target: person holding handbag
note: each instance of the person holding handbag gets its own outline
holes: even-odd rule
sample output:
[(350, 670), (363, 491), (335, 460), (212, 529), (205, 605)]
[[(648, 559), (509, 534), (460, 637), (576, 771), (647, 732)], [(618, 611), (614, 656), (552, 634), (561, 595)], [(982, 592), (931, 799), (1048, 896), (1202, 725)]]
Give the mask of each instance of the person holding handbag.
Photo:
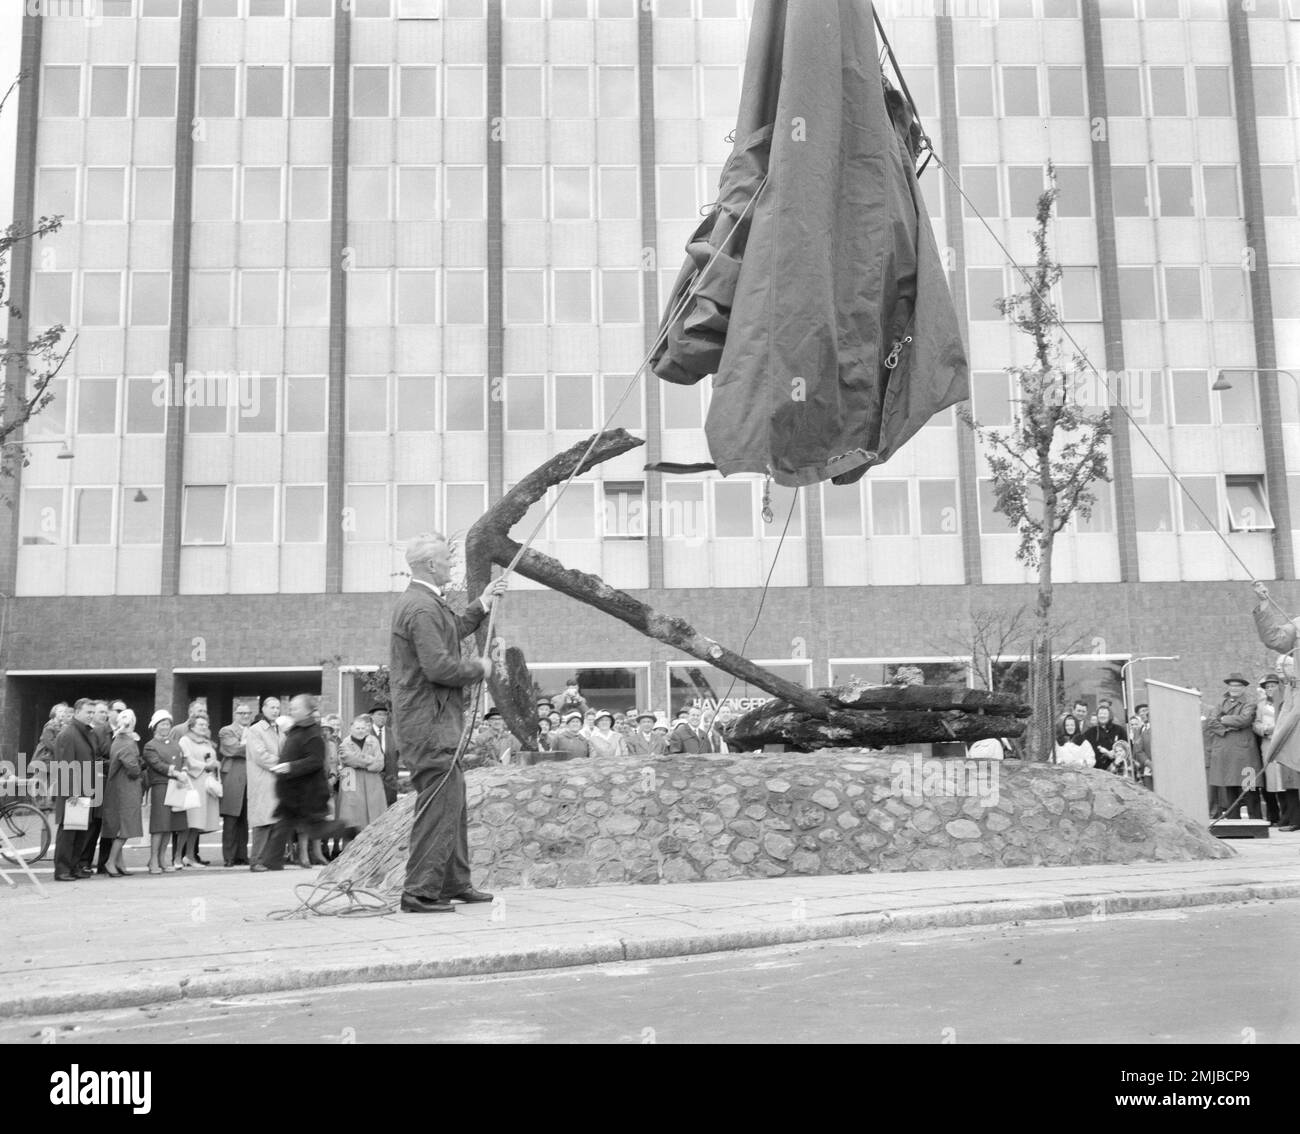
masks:
[(122, 877), (133, 872), (126, 870), (123, 860), (125, 840), (143, 835), (141, 812), (143, 792), (143, 766), (140, 755), (139, 738), (135, 731), (136, 718), (128, 707), (119, 712), (113, 733), (103, 809), (101, 839), (109, 839), (111, 848), (105, 865), (106, 873), (112, 877)]
[(350, 733), (341, 743), (338, 750), (339, 772), (338, 817), (346, 826), (361, 829), (378, 818), (388, 807), (384, 783), (385, 761), (378, 737), (374, 735), (372, 718), (363, 714), (352, 722)]
[(190, 792), (186, 809), (186, 843), (180, 866), (193, 867), (204, 865), (198, 858), (200, 834), (221, 829), (219, 763), (210, 737), (208, 718), (196, 715), (187, 722), (187, 731), (180, 741), (180, 748), (184, 763), (183, 770), (187, 778)]
[(181, 786), (185, 778), (181, 768), (183, 758), (177, 741), (172, 738), (172, 717), (166, 709), (159, 709), (152, 716), (149, 726), (154, 736), (144, 745), (143, 756), (150, 807), (149, 829), (150, 833), (150, 855), (147, 872), (152, 875), (171, 872), (173, 867), (165, 863), (165, 851), (168, 840), (176, 833), (184, 835), (187, 812), (173, 810), (167, 798), (169, 788), (173, 785)]

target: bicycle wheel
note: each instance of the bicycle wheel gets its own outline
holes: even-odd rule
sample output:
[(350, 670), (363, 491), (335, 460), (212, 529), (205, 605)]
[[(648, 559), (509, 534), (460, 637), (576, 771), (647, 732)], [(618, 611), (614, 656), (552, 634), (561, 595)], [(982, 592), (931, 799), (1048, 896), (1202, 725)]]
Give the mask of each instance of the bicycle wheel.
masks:
[(6, 837), (9, 845), (0, 839), (0, 854), (6, 861), (16, 864), (20, 859), (30, 864), (38, 861), (44, 857), (49, 849), (51, 838), (50, 827), (44, 813), (38, 808), (26, 802), (13, 804), (0, 815), (0, 829)]

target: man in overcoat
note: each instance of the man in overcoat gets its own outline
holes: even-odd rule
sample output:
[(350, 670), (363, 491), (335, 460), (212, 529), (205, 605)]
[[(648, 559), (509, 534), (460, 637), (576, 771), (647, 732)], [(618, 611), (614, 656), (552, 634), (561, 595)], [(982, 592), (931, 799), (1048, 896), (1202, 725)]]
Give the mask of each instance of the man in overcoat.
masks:
[(72, 720), (55, 738), (50, 780), (51, 789), (55, 797), (55, 822), (58, 826), (54, 863), (54, 881), (71, 881), (90, 875), (94, 871), (82, 865), (82, 857), (89, 838), (89, 830), (75, 831), (64, 828), (65, 807), (69, 799), (83, 796), (97, 801), (100, 797), (96, 790), (96, 762), (99, 746), (93, 726), (95, 702), (82, 698), (75, 703)]
[(223, 727), (218, 734), (218, 749), (221, 760), (220, 772), (223, 791), (219, 808), (223, 824), (223, 861), (225, 866), (250, 865), (248, 855), (249, 824), (248, 819), (246, 748), (244, 734), (253, 721), (255, 705), (242, 701), (236, 708), (234, 722)]
[(399, 753), (394, 735), (394, 730), (389, 721), (389, 710), (387, 704), (374, 704), (369, 711), (372, 721), (372, 731), (379, 743), (380, 750), (384, 757), (384, 766), (382, 774), (382, 781), (387, 805), (391, 806), (396, 802), (398, 794)]
[(1253, 730), (1257, 704), (1244, 698), (1250, 682), (1240, 673), (1235, 671), (1225, 679), (1226, 690), (1220, 703), (1209, 715), (1204, 727), (1209, 739), (1209, 783), (1218, 790), (1217, 814), (1213, 817), (1237, 818), (1225, 813), (1244, 788), (1249, 788), (1242, 801), (1251, 817), (1260, 818), (1257, 780), (1262, 767), (1257, 739)]
[(463, 731), (464, 689), (491, 675), (491, 659), (461, 656), (461, 639), (474, 632), (506, 585), (503, 577), (491, 582), (461, 617), (454, 614), (442, 593), (451, 576), (451, 551), (445, 536), (425, 533), (410, 540), (405, 553), (412, 581), (395, 606), (391, 630), (390, 688), (397, 741), (417, 794), (405, 885), (400, 905), (406, 912), (451, 912), (453, 899), (468, 902), (491, 902), (491, 895), (473, 888), (469, 866), (464, 775), (455, 756)]

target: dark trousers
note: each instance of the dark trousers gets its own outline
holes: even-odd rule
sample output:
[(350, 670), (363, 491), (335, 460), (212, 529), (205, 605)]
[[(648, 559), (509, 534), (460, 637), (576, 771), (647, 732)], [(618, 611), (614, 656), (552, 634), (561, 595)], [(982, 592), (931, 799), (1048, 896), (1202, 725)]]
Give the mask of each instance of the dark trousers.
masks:
[(1232, 814), (1227, 814), (1225, 810), (1232, 805), (1240, 793), (1240, 788), (1228, 786), (1218, 786), (1216, 790), (1219, 796), (1218, 807), (1225, 811), (1224, 818), (1239, 818), (1239, 812), (1242, 807), (1246, 807), (1248, 817), (1255, 819), (1261, 818), (1260, 793), (1259, 789), (1246, 792), (1237, 805)]
[(467, 832), (467, 808), (463, 773), (457, 765), (447, 774), (429, 770), (414, 772), (412, 782), (418, 793), (411, 833), (404, 893), (431, 900), (450, 899), (471, 887)]
[(262, 855), (258, 861), (267, 866), (283, 865), (286, 845), (296, 837), (304, 840), (329, 838), (342, 833), (344, 824), (337, 820), (313, 819), (294, 815), (286, 817), (278, 817), (269, 829)]
[[(84, 834), (85, 838), (82, 844), (78, 864), (87, 868), (93, 868), (95, 864), (95, 850), (96, 844), (99, 840), (102, 827), (102, 820), (100, 808), (93, 808), (87, 830)], [(102, 861), (107, 862), (106, 854)]]
[(1282, 806), (1280, 821), (1280, 826), (1300, 826), (1300, 789), (1287, 789), (1281, 794), (1282, 800)]
[(242, 802), (240, 812), (237, 816), (223, 815), (222, 820), (223, 825), (222, 846), (224, 862), (234, 864), (247, 862), (249, 857), (248, 851), (249, 831), (247, 817), (247, 803), (245, 798)]
[(60, 876), (75, 875), (80, 864), (86, 845), (94, 846), (88, 842), (88, 831), (72, 831), (60, 826), (56, 838), (54, 863), (55, 875)]

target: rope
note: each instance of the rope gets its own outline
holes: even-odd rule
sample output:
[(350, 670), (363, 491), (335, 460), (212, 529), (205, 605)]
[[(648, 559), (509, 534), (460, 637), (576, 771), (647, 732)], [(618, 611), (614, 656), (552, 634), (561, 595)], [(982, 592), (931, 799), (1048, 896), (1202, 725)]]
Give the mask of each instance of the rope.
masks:
[[(299, 902), (298, 907), (271, 911), (267, 916), (270, 920), (287, 920), (315, 916), (329, 917), (352, 916), (360, 917), (389, 915), (397, 912), (397, 905), (374, 890), (355, 886), (348, 881), (304, 883), (294, 886), (294, 893)], [(347, 901), (345, 908), (325, 908), (341, 900)]]
[[(992, 238), (1013, 268), (1021, 275), (1030, 289), (1043, 304), (1043, 308), (1091, 372), (1099, 378), (1115, 407), (1121, 411), (1131, 427), (1148, 446), (1196, 510), (1206, 522), (1208, 527), (1242, 568), (1250, 582), (1256, 582), (1253, 571), (1219, 529), (1217, 520), (1211, 517), (1186, 488), (1177, 473), (1116, 393), (1108, 377), (1098, 370), (1058, 315), (1049, 297), (1044, 295), (1026, 270), (1016, 261), (1000, 238), (969, 197), (944, 161), (935, 154), (935, 161)], [(1288, 614), (1270, 595), (1268, 600), (1283, 614)]]

